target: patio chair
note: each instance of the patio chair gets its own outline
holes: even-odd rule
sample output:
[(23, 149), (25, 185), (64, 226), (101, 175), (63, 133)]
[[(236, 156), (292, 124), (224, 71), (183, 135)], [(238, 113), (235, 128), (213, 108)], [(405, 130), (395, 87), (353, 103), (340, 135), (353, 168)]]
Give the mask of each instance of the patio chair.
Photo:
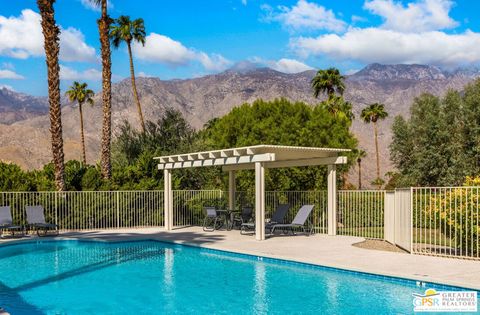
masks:
[(203, 230), (206, 231), (211, 232), (215, 230), (220, 228), (225, 223), (225, 217), (219, 214), (215, 208), (216, 207), (205, 207), (206, 216), (205, 216), (203, 224)]
[(23, 236), (24, 234), (24, 227), (19, 225), (14, 225), (13, 223), (10, 206), (1, 206), (0, 209), (0, 230), (2, 231), (2, 235), (4, 230), (7, 230), (11, 232), (13, 237), (14, 235), (15, 237), (15, 231), (21, 231)]
[[(276, 209), (271, 218), (270, 221), (267, 222), (265, 226), (266, 229), (271, 230), (272, 226), (276, 224), (283, 223), (284, 223), (285, 217), (288, 212), (290, 208), (290, 204), (279, 204)], [(255, 223), (253, 222), (246, 222), (248, 223), (243, 223), (241, 226), (241, 234), (246, 234), (246, 232), (255, 230)]]
[(310, 222), (307, 222), (310, 215), (315, 205), (303, 205), (299, 210), (292, 222), (293, 223), (287, 224), (273, 224), (270, 230), (270, 234), (274, 234), (276, 229), (288, 230), (295, 234), (294, 229), (302, 229), (303, 232), (306, 233), (306, 228), (305, 224), (307, 223), (309, 232), (309, 235), (313, 233), (313, 228)]
[(241, 227), (242, 225), (243, 224), (248, 223), (251, 221), (253, 212), (253, 208), (251, 207), (243, 207), (240, 214), (238, 214), (233, 218), (232, 227), (237, 226)]
[[(38, 236), (47, 236), (49, 230), (54, 231), (54, 235), (58, 235), (59, 231), (58, 226), (55, 224), (48, 223), (45, 221), (44, 210), (43, 206), (38, 205), (36, 206), (26, 206), (26, 210), (27, 220), (28, 225), (36, 231)], [(43, 235), (39, 232), (42, 230), (45, 231)]]

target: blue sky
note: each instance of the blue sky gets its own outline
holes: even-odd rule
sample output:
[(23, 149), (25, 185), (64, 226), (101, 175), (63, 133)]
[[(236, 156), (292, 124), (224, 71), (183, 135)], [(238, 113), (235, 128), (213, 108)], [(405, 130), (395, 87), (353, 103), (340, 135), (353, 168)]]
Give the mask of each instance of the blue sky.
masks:
[[(345, 73), (351, 73), (370, 63), (413, 63), (432, 64), (448, 69), (467, 66), (478, 66), (480, 62), (480, 1), (462, 0), (412, 0), (408, 1), (390, 0), (294, 0), (290, 1), (268, 0), (172, 0), (152, 1), (111, 0), (110, 16), (128, 15), (132, 18), (144, 17), (147, 33), (146, 47), (134, 46), (134, 55), (137, 74), (141, 76), (156, 76), (164, 79), (196, 77), (223, 71), (238, 62), (247, 60), (288, 73), (298, 72), (313, 68), (338, 67)], [(0, 16), (0, 86), (35, 95), (47, 95), (46, 73), (38, 11), (35, 0), (3, 1)], [(61, 47), (62, 87), (63, 91), (73, 80), (84, 81), (96, 90), (100, 87), (101, 74), (100, 53), (96, 20), (100, 13), (85, 0), (59, 0), (55, 5), (57, 22), (62, 28)], [(122, 47), (112, 54), (114, 82), (129, 76), (127, 49)]]

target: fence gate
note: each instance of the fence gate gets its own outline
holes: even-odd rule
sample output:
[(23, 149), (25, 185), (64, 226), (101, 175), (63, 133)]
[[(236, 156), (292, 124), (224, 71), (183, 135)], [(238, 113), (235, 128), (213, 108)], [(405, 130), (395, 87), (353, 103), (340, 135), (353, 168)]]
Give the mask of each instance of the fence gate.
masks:
[(394, 204), (395, 202), (394, 211), (394, 236), (393, 243), (409, 252), (413, 251), (412, 250), (412, 195), (410, 187), (405, 189), (396, 189), (394, 195)]

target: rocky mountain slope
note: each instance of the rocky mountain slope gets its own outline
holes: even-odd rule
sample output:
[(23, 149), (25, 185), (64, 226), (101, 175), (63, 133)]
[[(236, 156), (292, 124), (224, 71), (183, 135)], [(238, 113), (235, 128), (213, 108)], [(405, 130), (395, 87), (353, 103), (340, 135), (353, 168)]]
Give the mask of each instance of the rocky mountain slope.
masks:
[(16, 92), (4, 87), (0, 87), (0, 124), (8, 124), (34, 117), (47, 114), (48, 110), (48, 101), (46, 97), (36, 97)]
[[(308, 71), (297, 74), (285, 74), (266, 68), (258, 68), (251, 65), (233, 68), (223, 73), (193, 79), (164, 81), (157, 78), (138, 78), (137, 84), (146, 119), (154, 120), (161, 116), (167, 106), (180, 110), (195, 128), (200, 128), (208, 120), (228, 113), (232, 107), (261, 98), (268, 100), (283, 96), (289, 99), (313, 103), (318, 102), (311, 96), (310, 81), (316, 72)], [(364, 163), (365, 183), (374, 178), (374, 153), (373, 134), (371, 127), (358, 120), (361, 110), (367, 105), (374, 102), (384, 103), (390, 116), (380, 124), (381, 172), (385, 173), (392, 168), (389, 158), (388, 146), (391, 140), (390, 128), (394, 115), (408, 115), (409, 108), (414, 98), (424, 92), (440, 95), (450, 89), (462, 89), (464, 85), (480, 75), (479, 71), (470, 69), (447, 72), (435, 67), (419, 65), (386, 65), (372, 64), (353, 75), (347, 77), (345, 98), (353, 103), (356, 119), (353, 124), (352, 129), (360, 141), (360, 147), (366, 150), (368, 155)], [(5, 118), (0, 96), (0, 159), (15, 162), (27, 168), (39, 167), (50, 160), (50, 151), (48, 127), (48, 116), (44, 115), (45, 111), (44, 99), (31, 102), (32, 106), (26, 106), (27, 102), (19, 102), (10, 107), (9, 118)], [(138, 126), (136, 111), (132, 98), (130, 80), (126, 79), (112, 86), (113, 123), (114, 129), (124, 118)], [(87, 159), (92, 163), (98, 160), (101, 124), (101, 94), (95, 96), (95, 106), (85, 109), (86, 120)], [(63, 118), (66, 158), (80, 158), (80, 149), (77, 107), (67, 104), (63, 107)], [(349, 180), (356, 184), (355, 172), (353, 170)]]

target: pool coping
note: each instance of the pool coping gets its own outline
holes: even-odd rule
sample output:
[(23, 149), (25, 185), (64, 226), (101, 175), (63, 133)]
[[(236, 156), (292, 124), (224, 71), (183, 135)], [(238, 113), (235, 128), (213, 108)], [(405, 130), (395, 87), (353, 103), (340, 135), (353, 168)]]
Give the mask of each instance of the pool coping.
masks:
[(477, 291), (480, 296), (480, 287), (470, 286), (450, 281), (439, 282), (427, 280), (421, 277), (407, 277), (382, 272), (376, 273), (365, 271), (358, 268), (350, 267), (341, 267), (330, 264), (324, 264), (314, 263), (309, 260), (281, 258), (270, 255), (264, 253), (260, 255), (245, 251), (239, 250), (236, 251), (216, 248), (190, 242), (170, 240), (148, 237), (143, 237), (128, 239), (105, 239), (94, 237), (87, 238), (77, 237), (51, 236), (46, 237), (30, 239), (16, 239), (6, 242), (0, 244), (0, 248), (5, 247), (31, 243), (67, 241), (89, 243), (87, 242), (100, 243), (120, 243), (149, 241), (190, 247), (233, 255), (239, 255), (253, 259), (275, 262), (281, 264), (298, 265), (310, 268), (317, 268), (321, 270), (329, 270), (339, 272), (359, 275), (371, 278), (387, 280), (391, 282), (409, 284), (426, 289), (428, 285), (436, 287), (437, 289), (460, 290), (470, 290)]

